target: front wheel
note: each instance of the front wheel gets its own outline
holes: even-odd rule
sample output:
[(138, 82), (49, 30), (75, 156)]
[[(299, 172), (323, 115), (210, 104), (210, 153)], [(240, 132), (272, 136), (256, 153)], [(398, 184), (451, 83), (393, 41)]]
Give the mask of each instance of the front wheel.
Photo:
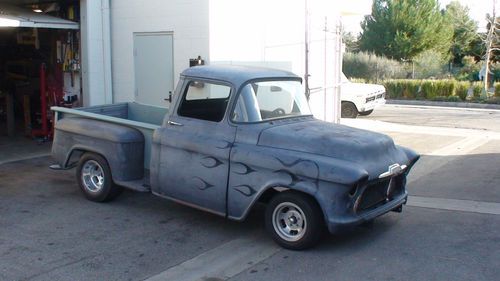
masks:
[(358, 111), (356, 107), (353, 103), (349, 102), (342, 102), (341, 105), (341, 117), (344, 118), (356, 118), (358, 114)]
[(363, 112), (359, 112), (359, 115), (363, 116), (367, 116), (371, 114), (373, 112), (373, 108), (372, 110), (365, 111)]
[(271, 199), (266, 209), (265, 220), (266, 228), (276, 242), (282, 247), (293, 250), (300, 250), (309, 248), (318, 243), (323, 232), (323, 215), (321, 210), (317, 203), (311, 198), (302, 194), (294, 192), (285, 192), (277, 195)]
[(107, 161), (100, 155), (93, 153), (85, 153), (80, 159), (76, 171), (76, 175), (79, 186), (87, 199), (96, 202), (103, 202), (112, 200), (120, 194), (123, 188), (115, 185), (112, 180), (111, 170)]

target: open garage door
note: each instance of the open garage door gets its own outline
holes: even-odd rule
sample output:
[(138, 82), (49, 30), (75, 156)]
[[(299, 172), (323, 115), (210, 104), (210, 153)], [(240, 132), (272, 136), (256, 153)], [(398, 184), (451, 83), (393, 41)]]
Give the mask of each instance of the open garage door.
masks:
[[(42, 142), (49, 141), (51, 137), (52, 114), (49, 108), (53, 105), (71, 107), (79, 106), (81, 98), (81, 62), (80, 39), (80, 5), (78, 0), (21, 0), (0, 0), (0, 144), (20, 143), (25, 140), (24, 136)], [(8, 141), (5, 136), (13, 139)]]
[(3, 3), (0, 3), (0, 27), (19, 27), (42, 28), (67, 29), (79, 29), (79, 24), (75, 22), (59, 18), (44, 14), (39, 13), (29, 10)]

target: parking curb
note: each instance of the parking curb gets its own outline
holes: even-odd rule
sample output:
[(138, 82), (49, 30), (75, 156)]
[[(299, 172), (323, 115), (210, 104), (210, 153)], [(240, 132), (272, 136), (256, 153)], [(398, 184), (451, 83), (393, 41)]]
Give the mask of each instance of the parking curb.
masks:
[(500, 110), (500, 105), (496, 104), (486, 104), (466, 102), (451, 102), (433, 101), (411, 100), (399, 100), (387, 99), (386, 102), (387, 104), (404, 105), (425, 106), (448, 107), (466, 108), (489, 109), (495, 109)]

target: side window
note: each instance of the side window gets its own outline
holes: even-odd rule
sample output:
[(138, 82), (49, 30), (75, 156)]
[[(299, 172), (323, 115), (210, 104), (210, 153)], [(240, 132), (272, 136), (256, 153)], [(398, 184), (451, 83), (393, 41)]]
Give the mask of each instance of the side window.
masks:
[(184, 96), (179, 107), (178, 115), (193, 118), (215, 122), (219, 122), (223, 119), (229, 99), (231, 89), (228, 85), (215, 84), (207, 82), (191, 80), (188, 84), (184, 92)]

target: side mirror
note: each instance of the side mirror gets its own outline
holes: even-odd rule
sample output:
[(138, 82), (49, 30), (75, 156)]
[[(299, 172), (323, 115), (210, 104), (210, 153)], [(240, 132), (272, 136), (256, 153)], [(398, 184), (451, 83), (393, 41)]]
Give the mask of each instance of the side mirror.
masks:
[(163, 100), (170, 102), (171, 104), (172, 100), (172, 91), (169, 91), (169, 93), (168, 98), (166, 98)]

